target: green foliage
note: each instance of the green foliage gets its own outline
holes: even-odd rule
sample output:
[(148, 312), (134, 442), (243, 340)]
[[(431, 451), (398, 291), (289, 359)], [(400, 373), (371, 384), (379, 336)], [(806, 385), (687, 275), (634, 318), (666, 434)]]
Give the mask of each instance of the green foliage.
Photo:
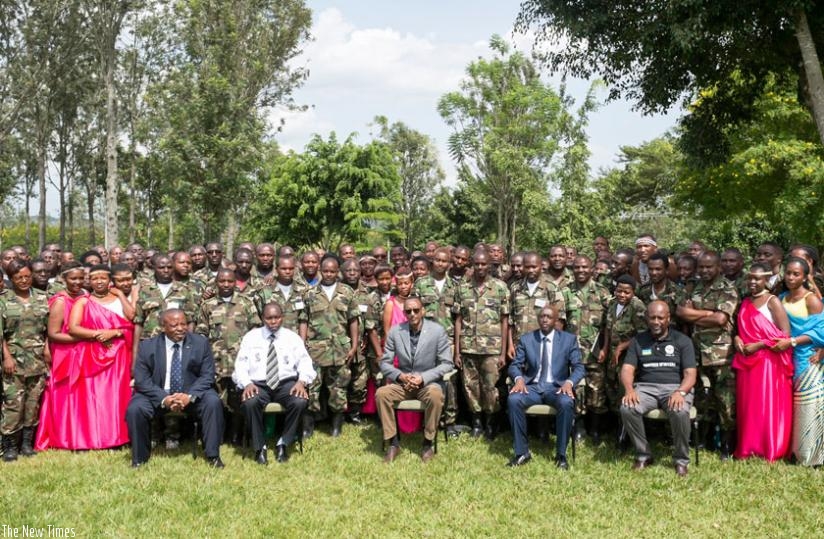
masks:
[(326, 141), (316, 134), (301, 154), (291, 152), (275, 162), (270, 178), (259, 190), (252, 204), (244, 226), (245, 236), (257, 240), (275, 240), (298, 247), (307, 246), (321, 246), (327, 249), (336, 249), (341, 242), (362, 242), (370, 231), (379, 229), (397, 242), (398, 235), (391, 236), (400, 218), (395, 211), (399, 202), (401, 180), (391, 151), (386, 144), (377, 141), (361, 146), (354, 143), (352, 135), (340, 144), (334, 133)]

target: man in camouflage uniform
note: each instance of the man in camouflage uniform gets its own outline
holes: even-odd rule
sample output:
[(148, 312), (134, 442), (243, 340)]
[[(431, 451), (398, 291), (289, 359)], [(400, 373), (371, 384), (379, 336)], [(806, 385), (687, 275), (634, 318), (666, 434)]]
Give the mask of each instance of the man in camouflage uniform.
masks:
[(301, 264), (301, 269), (295, 277), (296, 281), (303, 285), (312, 286), (316, 286), (319, 282), (319, 277), (318, 272), (320, 260), (316, 252), (308, 251), (303, 253), (300, 260)]
[(510, 259), (510, 270), (506, 280), (507, 285), (511, 288), (512, 284), (524, 278), (523, 263), (525, 252), (519, 252), (512, 255)]
[(470, 257), (470, 252), (468, 247), (459, 244), (454, 250), (452, 254), (452, 264), (448, 272), (448, 275), (453, 282), (457, 284), (466, 279), (469, 272), (468, 264)]
[(504, 252), (502, 246), (499, 244), (489, 244), (487, 249), (490, 261), (490, 276), (497, 279), (502, 280), (506, 279), (511, 271), (511, 266), (505, 262)]
[(455, 345), (454, 364), (462, 370), (462, 379), (466, 396), (472, 415), (472, 436), (478, 438), (483, 432), (482, 413), (486, 414), (486, 435), (489, 440), (496, 436), (498, 427), (499, 395), (497, 387), (501, 369), (505, 366), (507, 353), (508, 321), (510, 310), (510, 294), (504, 282), (493, 278), (488, 273), (490, 266), (488, 255), (482, 250), (473, 255), (473, 273), (470, 279), (461, 282), (456, 292), (452, 313), (456, 314), (454, 335)]
[(366, 286), (362, 284), (359, 263), (353, 258), (344, 260), (341, 266), (342, 282), (353, 290), (355, 303), (358, 309), (359, 339), (359, 350), (350, 365), (351, 373), (348, 396), (348, 420), (355, 424), (362, 424), (361, 410), (367, 396), (367, 384), (370, 372), (366, 356), (366, 351), (369, 344), (368, 331), (375, 329), (377, 318), (381, 315), (374, 311), (376, 305), (375, 298), (370, 293)]
[(666, 302), (670, 310), (669, 313), (675, 313), (677, 306), (680, 301), (681, 289), (668, 278), (669, 257), (662, 252), (655, 252), (649, 258), (647, 264), (650, 279), (650, 283), (641, 286), (638, 292), (638, 297), (645, 305), (649, 305), (653, 300), (660, 300)]
[(574, 279), (571, 271), (566, 264), (567, 259), (566, 248), (562, 245), (555, 245), (550, 248), (548, 258), (549, 262), (548, 269), (546, 274), (550, 281), (554, 283), (559, 290), (561, 290), (570, 284)]
[(173, 274), (173, 280), (181, 283), (190, 287), (195, 297), (196, 301), (200, 302), (201, 298), (202, 292), (199, 282), (191, 278), (192, 270), (192, 262), (191, 255), (185, 251), (178, 251), (172, 256)]
[[(585, 256), (577, 256), (573, 263), (574, 282), (564, 289), (563, 293), (566, 310), (566, 331), (576, 335), (586, 373), (583, 384), (576, 386), (576, 405), (578, 414), (589, 419), (589, 431), (594, 443), (599, 444), (600, 440), (603, 415), (608, 411), (606, 396), (605, 364), (598, 361), (602, 333), (610, 298), (608, 289), (594, 280), (591, 260)], [(578, 440), (582, 439), (586, 430), (586, 421), (577, 421), (575, 435)]]
[(221, 244), (217, 242), (212, 242), (207, 244), (205, 248), (206, 252), (206, 265), (193, 273), (192, 278), (200, 283), (201, 288), (204, 288), (212, 282), (216, 276), (218, 269), (223, 266), (223, 248)]
[(191, 246), (188, 252), (191, 258), (192, 264), (192, 275), (206, 266), (206, 252), (204, 247), (200, 245)]
[(558, 314), (558, 325), (557, 329), (561, 329), (566, 318), (566, 309), (563, 295), (557, 287), (546, 275), (542, 275), (540, 256), (534, 252), (529, 252), (524, 255), (523, 269), (525, 277), (510, 286), (511, 308), (508, 357), (512, 359), (515, 353), (515, 344), (522, 335), (539, 329), (538, 316), (543, 308), (548, 305), (552, 306)]
[[(715, 251), (706, 251), (698, 261), (698, 274), (700, 278), (691, 295), (678, 308), (678, 316), (684, 322), (693, 325), (692, 337), (700, 358), (698, 387), (696, 393), (696, 406), (704, 419), (704, 423), (709, 425), (716, 417), (722, 431), (721, 450), (721, 459), (729, 459), (735, 439), (735, 375), (731, 365), (734, 349), (732, 345), (732, 322), (739, 303), (739, 297), (734, 286), (721, 275), (720, 258)], [(705, 381), (709, 381), (709, 387), (705, 387)]]
[[(447, 276), (450, 260), (450, 254), (448, 248), (440, 247), (435, 249), (432, 258), (430, 275), (416, 279), (412, 293), (420, 298), (425, 311), (424, 316), (438, 323), (444, 328), (451, 343), (454, 348), (454, 324), (452, 311), (457, 285)], [(458, 402), (456, 377), (452, 376), (445, 384), (446, 388), (445, 404), (443, 414), (443, 421), (448, 436), (457, 437), (459, 433), (455, 426), (458, 413)]]
[(604, 329), (604, 345), (599, 355), (599, 362), (606, 363), (606, 389), (607, 399), (610, 409), (615, 412), (619, 412), (622, 398), (622, 388), (619, 375), (624, 355), (632, 339), (637, 333), (647, 330), (646, 317), (646, 307), (642, 301), (635, 296), (636, 281), (629, 275), (624, 275), (618, 278), (614, 295), (608, 306)]
[(742, 298), (749, 294), (749, 290), (747, 280), (747, 273), (743, 271), (745, 261), (743, 256), (739, 249), (735, 248), (729, 248), (724, 250), (721, 256), (721, 263), (722, 273), (727, 280), (732, 283), (738, 293), (740, 298)]
[(260, 243), (255, 250), (256, 265), (251, 269), (251, 275), (266, 282), (271, 282), (276, 276), (274, 265), (275, 259), (275, 251), (274, 246), (270, 243)]
[[(16, 459), (18, 454), (18, 439), (22, 431), (22, 445), (20, 451), (24, 456), (34, 456), (33, 437), (39, 420), (40, 400), (45, 387), (48, 351), (45, 346), (47, 333), (48, 301), (45, 293), (30, 287), (31, 279), (30, 269), (24, 267), (11, 278), (12, 282), (28, 281), (30, 296), (27, 302), (22, 301), (11, 289), (0, 297), (0, 340), (2, 344), (2, 382), (3, 386), (2, 415), (0, 422), (0, 431), (2, 435), (3, 459), (8, 462)], [(24, 265), (19, 261), (13, 261), (9, 267), (13, 269), (16, 264)]]
[(217, 295), (204, 301), (200, 307), (197, 325), (195, 331), (208, 339), (215, 359), (216, 385), (226, 413), (229, 415), (225, 424), (230, 426), (226, 433), (229, 440), (236, 444), (239, 440), (242, 433), (242, 418), (240, 406), (240, 393), (231, 378), (234, 370), (234, 364), (243, 336), (252, 329), (261, 325), (261, 321), (253, 302), (247, 297), (236, 291), (235, 287), (236, 275), (234, 270), (223, 268), (218, 271), (216, 282)]
[(304, 294), (305, 309), (299, 312), (299, 333), (306, 343), (307, 349), (313, 361), (313, 366), (318, 375), (309, 389), (310, 401), (308, 409), (310, 413), (304, 414), (304, 437), (312, 436), (314, 429), (314, 415), (322, 411), (322, 404), (320, 400), (321, 388), (324, 384), (329, 391), (328, 407), (332, 414), (332, 437), (341, 435), (344, 409), (347, 403), (347, 391), (351, 378), (350, 365), (356, 356), (359, 344), (359, 334), (358, 319), (360, 312), (351, 288), (338, 281), (339, 265), (335, 257), (328, 257), (321, 262), (320, 282)]
[(276, 279), (273, 284), (260, 287), (253, 295), (253, 300), (260, 317), (266, 304), (273, 302), (278, 303), (281, 307), (283, 318), (282, 327), (298, 332), (298, 314), (304, 307), (303, 295), (310, 287), (304, 283), (299, 283), (294, 279), (296, 268), (296, 260), (293, 255), (279, 256), (276, 266)]

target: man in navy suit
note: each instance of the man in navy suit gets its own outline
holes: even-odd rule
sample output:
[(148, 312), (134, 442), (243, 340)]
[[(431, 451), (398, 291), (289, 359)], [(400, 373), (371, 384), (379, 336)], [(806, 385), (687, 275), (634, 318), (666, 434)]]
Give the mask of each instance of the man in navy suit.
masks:
[(126, 416), (132, 451), (132, 467), (139, 467), (149, 460), (151, 448), (151, 420), (158, 413), (187, 411), (196, 413), (202, 426), (205, 454), (210, 465), (217, 468), (225, 467), (219, 456), (219, 445), (223, 436), (224, 422), (222, 403), (213, 388), (215, 377), (215, 363), (208, 341), (205, 337), (189, 332), (185, 313), (179, 309), (168, 309), (162, 314), (161, 321), (164, 333), (140, 343), (134, 369), (134, 392), (127, 409)]
[(519, 466), (531, 461), (527, 438), (527, 426), (525, 410), (532, 405), (548, 404), (556, 410), (556, 427), (557, 441), (555, 462), (558, 467), (564, 470), (568, 469), (566, 450), (574, 414), (574, 396), (573, 389), (585, 375), (585, 369), (581, 361), (581, 356), (576, 337), (570, 333), (554, 329), (559, 314), (553, 306), (545, 306), (539, 314), (539, 329), (521, 336), (517, 345), (515, 357), (509, 368), (509, 376), (515, 381), (508, 398), (508, 412), (514, 439), (515, 456), (509, 461), (508, 466)]

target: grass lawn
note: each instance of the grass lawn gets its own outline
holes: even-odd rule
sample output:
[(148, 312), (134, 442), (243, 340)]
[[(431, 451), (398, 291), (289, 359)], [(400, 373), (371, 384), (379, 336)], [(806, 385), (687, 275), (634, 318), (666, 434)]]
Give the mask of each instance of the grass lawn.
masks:
[(441, 437), (438, 456), (426, 466), (419, 461), (419, 437), (403, 437), (401, 456), (391, 466), (383, 465), (377, 426), (345, 427), (343, 437), (332, 440), (322, 424), (301, 455), (294, 451), (288, 464), (276, 465), (270, 451), (270, 466), (261, 468), (229, 446), (222, 447), (225, 470), (208, 469), (202, 457), (193, 462), (187, 443), (171, 455), (158, 448), (147, 467), (131, 470), (128, 450), (79, 453), (52, 451), (0, 466), (0, 524), (18, 528), (56, 526), (73, 528), (77, 537), (370, 537), (505, 537), (634, 536), (638, 537), (775, 536), (816, 537), (824, 527), (822, 471), (783, 464), (754, 461), (721, 463), (715, 454), (702, 452), (700, 466), (691, 465), (689, 478), (678, 479), (669, 464), (670, 448), (656, 446), (657, 464), (641, 473), (630, 471), (631, 454), (620, 455), (608, 445), (579, 447), (577, 459), (567, 474), (557, 471), (552, 462), (550, 448), (532, 439), (533, 462), (516, 470), (504, 467), (511, 454), (511, 437), (504, 433), (493, 444), (464, 437), (445, 444)]

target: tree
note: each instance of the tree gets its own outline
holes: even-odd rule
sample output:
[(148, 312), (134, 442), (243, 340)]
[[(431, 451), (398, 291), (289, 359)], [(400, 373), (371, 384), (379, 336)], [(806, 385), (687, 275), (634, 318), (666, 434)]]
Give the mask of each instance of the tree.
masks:
[(563, 134), (564, 106), (559, 94), (541, 81), (539, 70), (522, 54), (510, 51), (509, 46), (498, 36), (493, 36), (489, 43), (495, 56), (491, 60), (479, 59), (468, 66), (466, 79), (461, 82), (459, 91), (448, 93), (439, 100), (438, 111), (453, 131), (449, 138), (449, 152), (458, 163), (460, 178), (469, 183), (477, 183), (483, 193), (485, 203), (496, 210), (497, 240), (502, 242), (508, 252), (514, 252), (517, 244), (516, 232), (518, 225), (526, 222), (529, 216), (523, 211), (523, 202), (527, 192), (532, 196), (548, 196), (547, 185), (553, 159), (558, 151)]
[(369, 230), (379, 229), (390, 232), (400, 219), (395, 211), (399, 201), (401, 180), (390, 149), (383, 142), (373, 141), (363, 146), (355, 144), (351, 135), (341, 145), (333, 132), (327, 141), (315, 135), (301, 154), (291, 152), (275, 163), (271, 176), (254, 197), (244, 228), (247, 236), (257, 240), (272, 238), (295, 247), (316, 246), (334, 250), (343, 242), (361, 242)]
[(710, 2), (676, 0), (663, 3), (619, 0), (606, 4), (599, 0), (526, 0), (518, 19), (519, 29), (536, 29), (539, 41), (550, 45), (550, 52), (544, 54), (544, 60), (552, 68), (583, 79), (597, 74), (605, 80), (613, 98), (623, 95), (636, 100), (643, 112), (658, 112), (669, 108), (683, 97), (691, 98), (705, 88), (725, 87), (736, 73), (745, 84), (737, 85), (730, 113), (737, 118), (748, 117), (769, 73), (792, 69), (804, 103), (810, 110), (817, 126), (819, 140), (824, 144), (824, 82), (816, 46), (821, 44), (824, 6), (805, 0), (730, 0)]
[(431, 206), (435, 193), (445, 176), (437, 157), (437, 151), (430, 137), (411, 128), (402, 122), (396, 122), (390, 125), (386, 117), (379, 116), (374, 119), (380, 129), (379, 136), (391, 149), (401, 178), (399, 212), (401, 219), (400, 223), (403, 234), (403, 243), (409, 250), (414, 249), (424, 237), (422, 233), (424, 225), (423, 220), (426, 210)]

